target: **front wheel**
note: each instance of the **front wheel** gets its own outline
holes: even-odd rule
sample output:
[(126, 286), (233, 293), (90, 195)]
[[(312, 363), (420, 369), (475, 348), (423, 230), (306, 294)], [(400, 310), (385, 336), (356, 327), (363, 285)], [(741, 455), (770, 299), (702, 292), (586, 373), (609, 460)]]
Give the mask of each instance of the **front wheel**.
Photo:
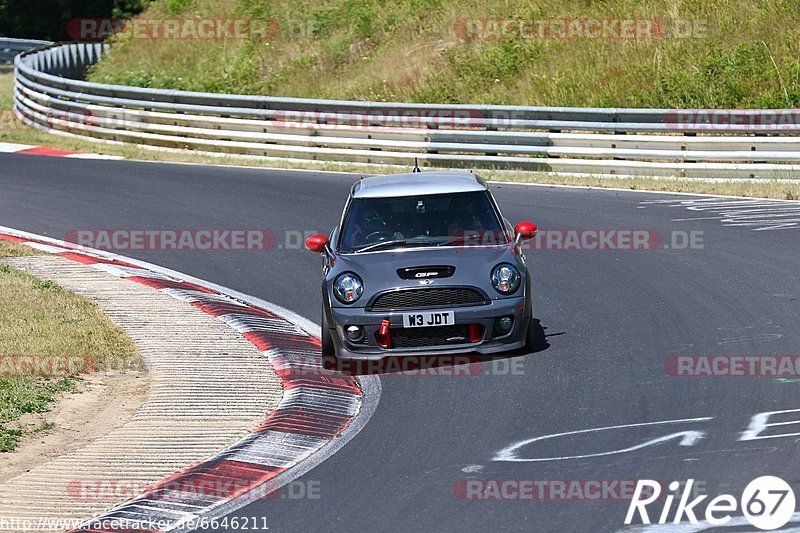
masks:
[(525, 342), (522, 348), (522, 354), (534, 353), (538, 348), (540, 344), (540, 328), (537, 321), (532, 317), (530, 317), (526, 332)]
[(321, 356), (326, 357), (335, 356), (335, 350), (332, 338), (328, 324), (326, 314), (323, 309), (322, 317), (321, 342)]

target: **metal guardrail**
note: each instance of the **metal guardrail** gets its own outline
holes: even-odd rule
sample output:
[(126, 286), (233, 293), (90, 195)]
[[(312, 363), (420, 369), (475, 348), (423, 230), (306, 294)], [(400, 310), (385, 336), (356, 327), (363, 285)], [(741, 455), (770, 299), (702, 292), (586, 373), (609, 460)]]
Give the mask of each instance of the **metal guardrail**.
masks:
[(15, 112), (21, 120), (36, 127), (88, 137), (160, 147), (261, 156), (408, 165), (418, 158), (420, 163), (434, 166), (510, 168), (579, 173), (700, 177), (792, 178), (800, 173), (800, 110), (748, 110), (682, 111), (658, 109), (612, 109), (414, 104), (325, 100), (170, 91), (83, 82), (86, 68), (100, 59), (107, 47), (96, 42), (52, 45), (22, 54), (16, 59)]
[(6, 38), (0, 37), (0, 66), (13, 64), (15, 57), (24, 52), (37, 48), (53, 44), (49, 41)]

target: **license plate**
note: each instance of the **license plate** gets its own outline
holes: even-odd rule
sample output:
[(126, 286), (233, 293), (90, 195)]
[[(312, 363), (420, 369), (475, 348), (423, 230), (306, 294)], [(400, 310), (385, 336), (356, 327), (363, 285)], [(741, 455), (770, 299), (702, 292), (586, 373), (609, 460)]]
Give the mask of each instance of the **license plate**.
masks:
[(455, 316), (453, 311), (446, 311), (444, 312), (431, 312), (405, 313), (403, 316), (403, 323), (405, 328), (442, 326), (453, 325), (455, 322)]

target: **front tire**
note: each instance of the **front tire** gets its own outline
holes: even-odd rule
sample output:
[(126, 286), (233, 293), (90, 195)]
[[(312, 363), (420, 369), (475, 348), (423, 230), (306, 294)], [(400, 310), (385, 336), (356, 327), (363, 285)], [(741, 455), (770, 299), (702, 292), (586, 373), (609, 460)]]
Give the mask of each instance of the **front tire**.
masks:
[(540, 344), (539, 342), (540, 338), (540, 329), (535, 319), (531, 316), (526, 331), (525, 342), (522, 348), (522, 353), (527, 354), (535, 352), (538, 348)]
[(334, 345), (328, 324), (326, 314), (323, 309), (322, 317), (321, 342), (321, 353), (322, 357), (330, 357), (335, 356), (335, 349)]

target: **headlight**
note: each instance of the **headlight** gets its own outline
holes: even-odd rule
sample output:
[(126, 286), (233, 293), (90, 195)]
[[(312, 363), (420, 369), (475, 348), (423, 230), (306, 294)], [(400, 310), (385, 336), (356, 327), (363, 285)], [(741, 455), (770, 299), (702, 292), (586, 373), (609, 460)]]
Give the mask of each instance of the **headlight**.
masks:
[(500, 293), (504, 295), (508, 295), (513, 293), (519, 288), (521, 277), (519, 271), (512, 265), (508, 263), (501, 263), (492, 269), (491, 279), (493, 287)]
[(359, 299), (363, 292), (363, 283), (359, 276), (350, 272), (339, 275), (336, 279), (333, 286), (333, 292), (337, 300), (345, 304), (349, 304), (353, 303)]

